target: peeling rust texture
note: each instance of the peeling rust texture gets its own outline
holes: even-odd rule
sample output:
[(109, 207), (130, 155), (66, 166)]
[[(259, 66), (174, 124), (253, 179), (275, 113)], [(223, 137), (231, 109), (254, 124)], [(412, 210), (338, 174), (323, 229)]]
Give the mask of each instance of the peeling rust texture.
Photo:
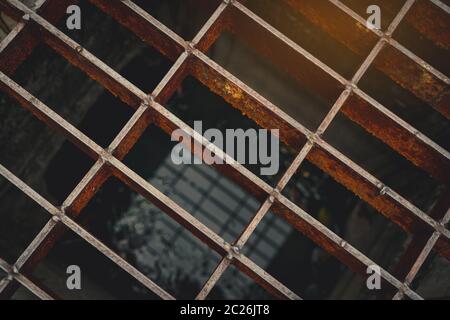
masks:
[(413, 134), (387, 116), (378, 109), (368, 107), (368, 103), (358, 95), (352, 95), (343, 107), (342, 111), (346, 116), (363, 127), (369, 132), (383, 141), (399, 153), (419, 167), (433, 175), (437, 179), (447, 184), (450, 180), (450, 163), (449, 158), (437, 151), (425, 141), (419, 139)]
[[(25, 13), (29, 18), (22, 21), (0, 45), (0, 89), (6, 92), (48, 126), (59, 131), (96, 162), (58, 209), (0, 164), (0, 174), (53, 216), (17, 261), (18, 273), (14, 278), (44, 299), (51, 297), (38, 285), (21, 276), (21, 272), (29, 273), (46, 256), (65, 230), (69, 228), (145, 286), (163, 299), (174, 298), (80, 226), (74, 221), (108, 178), (114, 176), (153, 203), (224, 258), (198, 296), (205, 298), (231, 263), (278, 299), (301, 299), (296, 294), (244, 255), (233, 250), (233, 244), (227, 242), (121, 162), (152, 122), (169, 134), (175, 129), (182, 129), (191, 141), (187, 146), (194, 154), (207, 149), (226, 164), (216, 165), (217, 169), (264, 203), (246, 228), (239, 245), (245, 243), (266, 213), (271, 209), (324, 249), (357, 273), (366, 274), (366, 268), (375, 263), (306, 212), (285, 197), (282, 192), (305, 158), (314, 164), (415, 237), (425, 236), (417, 245), (427, 245), (408, 262), (407, 284), (382, 269), (382, 278), (398, 295), (416, 299), (422, 298), (408, 286), (432, 248), (450, 260), (450, 231), (442, 226), (438, 216), (429, 216), (324, 141), (321, 136), (340, 111), (416, 165), (429, 173), (438, 180), (449, 183), (450, 156), (447, 152), (357, 88), (356, 81), (349, 81), (257, 16), (237, 0), (218, 3), (216, 9), (192, 41), (184, 40), (130, 0), (115, 1), (89, 0), (175, 63), (151, 95), (143, 92), (104, 63), (53, 26), (62, 13), (62, 8), (77, 1), (47, 0), (34, 12), (17, 0), (1, 0), (0, 7), (18, 21)], [(280, 139), (299, 154), (275, 189), (224, 153), (208, 143), (196, 132), (163, 106), (190, 73), (211, 90), (263, 128), (280, 130)], [(104, 150), (10, 78), (18, 66), (42, 41), (136, 111), (108, 148)], [(338, 1), (285, 0), (315, 23), (366, 59), (353, 78), (358, 80), (373, 64), (448, 117), (448, 80), (394, 41), (385, 49), (378, 35), (369, 31), (351, 11), (338, 6)], [(224, 30), (230, 30), (298, 80), (334, 104), (317, 132), (313, 133), (204, 54)], [(416, 6), (409, 0), (394, 20), (411, 19), (417, 28), (445, 46), (445, 38), (424, 28), (419, 18), (411, 17), (416, 9), (428, 5), (421, 0)], [(0, 296), (12, 295), (17, 287), (17, 281), (4, 282), (0, 278)], [(0, 259), (0, 266), (9, 273), (11, 268)], [(429, 7), (438, 16), (442, 15), (433, 7)], [(438, 17), (436, 23), (445, 26)], [(393, 62), (401, 67), (392, 68)], [(394, 24), (391, 32), (399, 25)]]

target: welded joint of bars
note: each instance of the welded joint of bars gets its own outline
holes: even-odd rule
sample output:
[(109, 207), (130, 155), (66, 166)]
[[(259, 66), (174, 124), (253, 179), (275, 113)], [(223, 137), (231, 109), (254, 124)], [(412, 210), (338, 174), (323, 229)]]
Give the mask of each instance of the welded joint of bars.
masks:
[(225, 258), (230, 261), (231, 261), (240, 256), (241, 256), (241, 247), (236, 245), (230, 245), (229, 243), (225, 242), (224, 244), (224, 248), (226, 252), (226, 254)]

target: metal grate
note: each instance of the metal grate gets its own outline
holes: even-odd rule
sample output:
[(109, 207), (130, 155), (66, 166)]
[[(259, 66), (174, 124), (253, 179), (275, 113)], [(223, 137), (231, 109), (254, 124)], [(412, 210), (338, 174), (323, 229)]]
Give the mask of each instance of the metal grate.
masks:
[[(382, 278), (397, 290), (396, 298), (422, 299), (409, 287), (432, 249), (450, 259), (450, 232), (445, 226), (450, 219), (450, 210), (446, 208), (433, 217), (423, 212), (345, 156), (322, 139), (323, 134), (340, 111), (439, 181), (448, 183), (450, 170), (450, 154), (357, 87), (358, 83), (379, 54), (384, 54), (389, 66), (378, 66), (385, 73), (408, 90), (425, 101), (448, 119), (449, 115), (449, 79), (392, 38), (392, 34), (409, 12), (420, 9), (434, 12), (437, 26), (440, 19), (448, 19), (448, 7), (439, 1), (424, 1), (407, 0), (385, 32), (365, 29), (365, 20), (339, 0), (324, 1), (325, 5), (339, 9), (339, 14), (353, 21), (349, 31), (334, 29), (325, 13), (317, 12), (306, 1), (284, 0), (333, 35), (340, 38), (349, 46), (364, 47), (369, 41), (353, 36), (352, 28), (363, 28), (367, 37), (376, 37), (376, 44), (352, 78), (348, 80), (302, 48), (247, 8), (242, 1), (224, 0), (191, 42), (184, 40), (130, 0), (89, 0), (175, 62), (170, 70), (151, 94), (144, 93), (52, 25), (63, 16), (68, 5), (77, 1), (61, 0), (40, 0), (32, 10), (17, 0), (0, 0), (0, 8), (19, 22), (0, 45), (0, 87), (51, 128), (61, 132), (96, 162), (60, 207), (55, 207), (0, 164), (0, 174), (53, 216), (12, 266), (0, 259), (0, 268), (9, 274), (0, 283), (0, 293), (12, 292), (17, 281), (42, 299), (53, 298), (37, 284), (25, 276), (48, 252), (63, 232), (62, 224), (76, 233), (161, 298), (175, 298), (103, 244), (75, 222), (78, 215), (106, 180), (113, 175), (156, 205), (223, 257), (220, 263), (198, 294), (197, 299), (205, 299), (231, 263), (278, 298), (299, 299), (297, 295), (241, 253), (241, 249), (269, 210), (281, 215), (296, 228), (355, 271), (365, 274), (367, 267), (376, 264), (280, 193), (306, 158), (351, 190), (391, 220), (413, 235), (427, 235), (426, 241), (415, 245), (418, 249), (405, 279), (399, 280), (385, 270), (380, 271)], [(169, 133), (178, 128), (184, 130), (194, 141), (227, 161), (217, 168), (264, 202), (235, 243), (227, 242), (126, 166), (121, 161), (151, 122)], [(228, 156), (172, 114), (163, 106), (187, 75), (192, 75), (264, 128), (280, 128), (280, 139), (299, 153), (274, 189)], [(106, 150), (102, 148), (9, 78), (20, 63), (27, 58), (37, 44), (43, 41), (137, 111)], [(207, 50), (224, 30), (236, 28), (237, 21), (245, 23), (247, 29), (235, 30), (268, 58), (326, 97), (334, 90), (340, 90), (340, 95), (316, 132), (311, 132), (205, 55)], [(420, 24), (415, 15), (408, 15), (408, 19), (417, 24), (419, 30), (444, 44), (449, 30), (439, 34), (432, 26)], [(259, 41), (246, 30), (254, 31), (265, 40)], [(283, 54), (275, 54), (269, 47), (279, 48)], [(308, 74), (314, 74), (317, 80), (308, 79)]]

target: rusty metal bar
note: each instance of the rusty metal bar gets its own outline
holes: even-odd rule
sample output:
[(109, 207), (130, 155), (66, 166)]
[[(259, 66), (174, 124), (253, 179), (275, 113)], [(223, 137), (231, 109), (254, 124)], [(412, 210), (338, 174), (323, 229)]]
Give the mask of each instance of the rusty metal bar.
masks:
[[(358, 89), (352, 96), (342, 110), (349, 118), (358, 123), (377, 136), (416, 165), (431, 173), (437, 179), (445, 182), (450, 180), (450, 154), (442, 148), (395, 115), (373, 99)], [(342, 87), (351, 83), (325, 65), (270, 26), (243, 6), (237, 2), (233, 2), (233, 7), (246, 12), (257, 24), (249, 24), (249, 26), (260, 24), (264, 29), (259, 28), (257, 33), (261, 35), (261, 30), (269, 30), (269, 40), (271, 34), (275, 35), (279, 45), (285, 45), (296, 54), (297, 60), (287, 66), (291, 70), (296, 70), (297, 65), (304, 69), (295, 73), (299, 76), (310, 74), (315, 74), (318, 78), (315, 88), (322, 91), (324, 95), (334, 100), (339, 94)], [(242, 93), (230, 84), (217, 83), (220, 78), (213, 74), (207, 74), (208, 70), (204, 70), (205, 65), (196, 65), (194, 60), (192, 74), (237, 108), (242, 107)], [(142, 18), (148, 29), (154, 29), (159, 27), (150, 15), (137, 7), (126, 7), (131, 10), (130, 14), (139, 14)], [(274, 118), (273, 113), (258, 114), (254, 108), (248, 115), (260, 125), (267, 124), (268, 120), (263, 120), (269, 117)], [(176, 43), (179, 48), (190, 46), (163, 26), (160, 31), (166, 33), (168, 38), (176, 38)], [(121, 8), (120, 4), (114, 3), (107, 7), (100, 6), (105, 12), (115, 17), (115, 12)], [(305, 142), (298, 137), (285, 137), (284, 141), (299, 148)], [(138, 32), (141, 27), (134, 24), (130, 25), (129, 20), (117, 17), (122, 24), (134, 32)], [(289, 128), (283, 127), (278, 119), (274, 119), (273, 125), (279, 125), (285, 135), (289, 132)], [(144, 34), (141, 38), (152, 46), (154, 39)], [(288, 54), (279, 55), (285, 63), (293, 53), (289, 54), (289, 51), (283, 51)], [(210, 59), (203, 55), (200, 60), (211, 66)], [(305, 72), (304, 67), (316, 67), (310, 72)], [(244, 35), (246, 28), (240, 28), (239, 35)], [(298, 63), (302, 57), (306, 58), (306, 63)], [(374, 116), (368, 122), (367, 112)], [(256, 31), (250, 33), (247, 38), (251, 39)], [(272, 55), (271, 60), (279, 60), (276, 55)], [(218, 66), (214, 65), (210, 73), (214, 72)], [(323, 78), (324, 73), (319, 70), (325, 71), (327, 78)], [(310, 81), (317, 81), (310, 77), (306, 77)], [(99, 0), (91, 0), (95, 5)], [(215, 84), (221, 88), (211, 88)], [(210, 79), (214, 79), (216, 83), (208, 81)], [(236, 98), (233, 102), (232, 95)]]

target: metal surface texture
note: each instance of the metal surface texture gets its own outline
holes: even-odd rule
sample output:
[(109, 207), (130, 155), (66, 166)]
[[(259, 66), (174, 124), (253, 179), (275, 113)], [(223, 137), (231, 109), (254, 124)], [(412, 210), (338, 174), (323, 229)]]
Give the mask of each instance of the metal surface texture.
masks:
[[(20, 283), (42, 299), (54, 298), (25, 276), (47, 255), (66, 228), (70, 229), (149, 289), (163, 299), (176, 299), (76, 223), (81, 212), (109, 177), (114, 176), (157, 206), (221, 256), (221, 261), (197, 295), (197, 299), (205, 299), (227, 269), (232, 264), (276, 297), (284, 299), (300, 299), (300, 297), (244, 255), (241, 250), (266, 214), (272, 211), (284, 218), (302, 233), (353, 270), (365, 274), (367, 266), (377, 264), (284, 196), (282, 192), (306, 158), (360, 197), (392, 221), (417, 238), (414, 258), (397, 278), (383, 268), (380, 275), (396, 291), (394, 298), (422, 299), (409, 287), (432, 249), (450, 260), (450, 232), (445, 226), (450, 218), (449, 211), (433, 216), (428, 215), (337, 150), (323, 139), (323, 135), (340, 111), (417, 166), (441, 182), (448, 183), (450, 176), (450, 153), (379, 103), (358, 87), (359, 82), (370, 67), (374, 66), (449, 119), (450, 115), (449, 79), (392, 38), (392, 34), (405, 19), (444, 48), (449, 49), (448, 36), (450, 29), (445, 34), (437, 32), (433, 25), (422, 23), (413, 12), (418, 11), (437, 17), (432, 21), (441, 28), (449, 21), (444, 8), (426, 0), (407, 0), (385, 32), (366, 28), (364, 19), (338, 0), (318, 1), (283, 0), (357, 54), (369, 53), (351, 79), (347, 79), (308, 52), (247, 8), (244, 1), (228, 0), (221, 3), (191, 42), (183, 39), (130, 0), (89, 0), (95, 5), (173, 61), (172, 67), (152, 93), (145, 93), (59, 30), (54, 25), (62, 16), (67, 5), (77, 1), (41, 0), (35, 8), (29, 8), (17, 0), (0, 0), (0, 8), (17, 20), (18, 24), (0, 44), (0, 89), (6, 92), (48, 126), (60, 132), (96, 162), (58, 209), (0, 164), (0, 174), (52, 215), (46, 225), (12, 266), (0, 259), (0, 267), (9, 275), (0, 282), (0, 295), (4, 297), (13, 294), (16, 284)], [(121, 162), (151, 123), (157, 125), (169, 134), (176, 129), (182, 129), (199, 146), (212, 150), (217, 157), (227, 160), (225, 165), (215, 165), (219, 171), (236, 182), (263, 203), (241, 235), (234, 243), (229, 243)], [(280, 130), (280, 139), (297, 152), (297, 156), (275, 188), (270, 186), (209, 142), (164, 107), (176, 89), (188, 75), (192, 75), (263, 128)], [(108, 148), (102, 148), (10, 78), (35, 47), (42, 41), (136, 111)], [(311, 131), (208, 57), (205, 53), (225, 30), (229, 30), (260, 52), (265, 57), (326, 99), (334, 104), (315, 133)], [(345, 23), (329, 24), (333, 19), (341, 19)], [(252, 36), (256, 31), (264, 41)], [(326, 16), (337, 11), (337, 17)]]

